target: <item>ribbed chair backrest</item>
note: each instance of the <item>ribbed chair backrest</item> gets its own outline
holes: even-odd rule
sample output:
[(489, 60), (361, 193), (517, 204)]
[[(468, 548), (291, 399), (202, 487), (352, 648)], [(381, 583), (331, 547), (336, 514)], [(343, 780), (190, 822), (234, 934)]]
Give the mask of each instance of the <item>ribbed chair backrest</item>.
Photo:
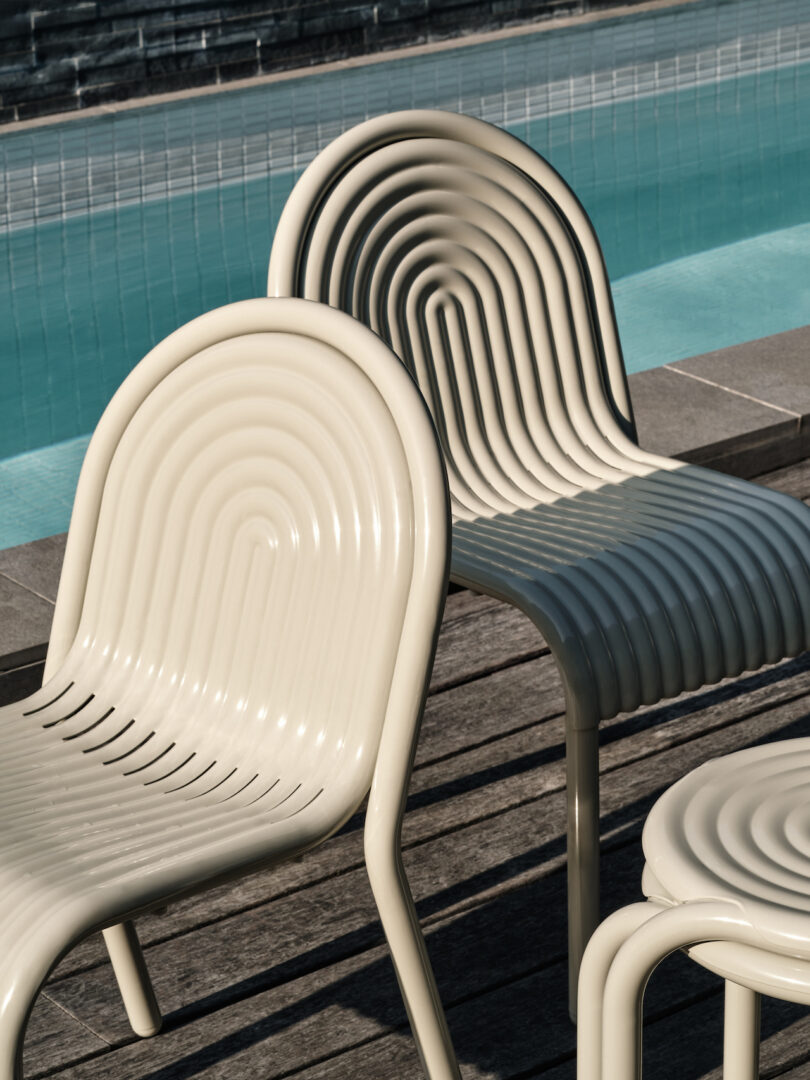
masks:
[[(407, 374), (375, 336), (345, 315), (304, 301), (258, 299), (235, 304), (203, 316), (170, 336), (139, 365), (111, 402), (91, 442), (80, 480), (57, 603), (46, 677), (93, 686), (93, 715), (127, 704), (119, 723), (136, 725), (119, 743), (125, 758), (115, 767), (153, 779), (161, 770), (156, 758), (167, 745), (183, 764), (163, 784), (209, 798), (251, 801), (280, 774), (307, 777), (309, 792), (348, 785), (355, 804), (368, 791), (384, 718), (392, 708), (416, 723), (446, 575), (446, 487), (430, 419)], [(210, 791), (226, 761), (236, 772)]]
[(593, 228), (575, 196), (551, 166), (519, 140), (481, 120), (435, 111), (412, 111), (375, 118), (337, 138), (306, 170), (287, 202), (275, 236), (269, 270), (269, 294), (315, 298), (352, 313), (386, 340), (414, 374), (434, 416), (447, 463), (454, 517), (470, 519), (524, 507), (674, 465), (636, 447), (630, 405), (605, 268)]

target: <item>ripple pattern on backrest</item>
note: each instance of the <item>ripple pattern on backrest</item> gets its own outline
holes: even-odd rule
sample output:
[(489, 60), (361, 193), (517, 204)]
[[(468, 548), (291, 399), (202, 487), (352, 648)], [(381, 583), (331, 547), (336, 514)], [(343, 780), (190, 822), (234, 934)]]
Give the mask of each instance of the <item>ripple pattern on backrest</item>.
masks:
[(348, 757), (368, 756), (368, 776), (374, 761), (367, 720), (384, 714), (413, 569), (413, 495), (404, 455), (389, 452), (400, 437), (387, 405), (367, 375), (338, 349), (299, 334), (254, 332), (206, 347), (174, 369), (154, 387), (129, 422), (114, 453), (104, 489), (78, 633), (65, 669), (82, 669), (82, 684), (93, 684), (97, 711), (122, 700), (142, 732), (158, 726), (162, 740), (192, 745), (199, 762), (223, 757), (245, 767), (244, 776), (265, 764), (268, 776), (296, 772), (298, 760), (307, 758), (306, 775), (338, 770)]
[[(551, 174), (587, 223), (575, 199), (546, 163), (517, 140), (478, 121), (439, 114), (404, 113), (398, 135), (395, 113), (381, 135), (380, 122), (368, 122), (368, 145), (360, 151), (362, 126), (344, 136), (355, 153), (335, 151), (310, 167), (321, 180), (320, 198), (306, 172), (282, 217), (270, 265), (270, 290), (283, 288), (285, 263), (296, 259), (294, 292), (353, 313), (386, 340), (414, 374), (434, 416), (448, 467), (454, 515), (460, 519), (506, 512), (652, 471), (662, 463), (638, 450), (628, 436), (629, 425), (617, 406), (611, 383), (623, 380), (608, 296), (600, 301), (579, 236), (555, 197), (504, 152), (518, 147)], [(307, 222), (294, 257), (289, 250), (293, 222)], [(609, 321), (612, 359), (607, 355), (603, 327)], [(447, 137), (434, 137), (445, 122)]]

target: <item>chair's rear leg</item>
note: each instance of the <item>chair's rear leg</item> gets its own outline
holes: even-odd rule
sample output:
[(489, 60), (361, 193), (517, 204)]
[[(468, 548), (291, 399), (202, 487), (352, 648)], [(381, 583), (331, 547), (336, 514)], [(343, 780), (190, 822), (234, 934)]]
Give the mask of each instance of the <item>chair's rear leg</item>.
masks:
[(598, 728), (574, 729), (569, 708), (566, 737), (567, 805), (568, 816), (567, 835), (569, 996), (569, 1014), (576, 1020), (577, 986), (579, 969), (584, 950), (599, 921), (599, 793)]
[(130, 920), (103, 930), (103, 935), (130, 1024), (134, 1032), (141, 1037), (152, 1036), (160, 1030), (162, 1018), (134, 925)]

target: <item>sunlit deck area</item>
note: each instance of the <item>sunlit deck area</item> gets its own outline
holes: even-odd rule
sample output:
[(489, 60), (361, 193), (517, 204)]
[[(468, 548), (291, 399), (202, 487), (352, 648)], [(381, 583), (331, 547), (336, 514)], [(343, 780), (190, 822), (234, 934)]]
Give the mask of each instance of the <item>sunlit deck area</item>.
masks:
[[(457, 590), (448, 598), (404, 827), (405, 861), (465, 1079), (546, 1077), (550, 1080), (574, 1080), (575, 1033), (566, 1009), (563, 697), (554, 662), (530, 622), (517, 611), (484, 596)], [(65, 956), (36, 1004), (26, 1039), (25, 1076), (98, 1080), (277, 1077), (417, 1080), (422, 1076), (365, 874), (362, 851), (362, 818), (359, 814), (337, 837), (297, 862), (190, 899), (137, 922), (166, 1023), (158, 1037), (141, 1041), (129, 1029), (99, 935)], [(602, 728), (603, 913), (640, 897), (642, 823), (657, 795), (703, 760), (765, 740), (810, 734), (810, 655), (610, 721)], [(677, 1077), (682, 1080), (721, 1076), (722, 981), (679, 955), (665, 962), (648, 987), (645, 1056), (649, 1078)], [(762, 1076), (810, 1076), (810, 1019), (801, 1007), (764, 1001)], [(759, 475), (758, 480), (810, 502), (810, 460)], [(15, 687), (21, 696), (25, 669), (34, 682), (39, 664), (19, 669)]]

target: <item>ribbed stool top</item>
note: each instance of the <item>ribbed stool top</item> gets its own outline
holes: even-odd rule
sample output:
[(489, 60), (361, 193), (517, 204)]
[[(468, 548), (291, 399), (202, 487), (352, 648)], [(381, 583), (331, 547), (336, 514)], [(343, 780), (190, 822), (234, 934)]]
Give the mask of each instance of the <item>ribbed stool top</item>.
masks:
[(783, 950), (805, 952), (810, 942), (810, 737), (750, 748), (709, 762), (685, 776), (659, 799), (648, 817), (643, 836), (643, 848), (650, 872), (672, 900), (681, 902), (724, 898), (740, 905), (746, 918), (761, 931), (764, 941)]

